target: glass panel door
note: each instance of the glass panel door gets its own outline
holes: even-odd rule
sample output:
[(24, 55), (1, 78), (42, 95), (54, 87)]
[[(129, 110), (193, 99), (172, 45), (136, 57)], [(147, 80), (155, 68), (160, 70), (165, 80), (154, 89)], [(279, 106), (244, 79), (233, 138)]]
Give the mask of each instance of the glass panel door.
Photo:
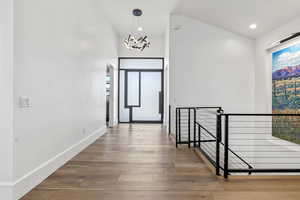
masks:
[(148, 122), (162, 123), (163, 115), (163, 58), (143, 58), (139, 59), (135, 58), (120, 58), (119, 63), (119, 122), (124, 122), (128, 123), (135, 122), (139, 123)]
[(119, 121), (122, 122), (130, 122), (129, 116), (130, 110), (129, 108), (125, 106), (125, 85), (125, 76), (126, 72), (124, 70), (120, 70), (119, 77), (120, 84), (119, 87)]
[(141, 102), (140, 107), (134, 107), (132, 111), (132, 120), (135, 122), (141, 122), (145, 121), (149, 122), (154, 121), (152, 122), (157, 122), (161, 121), (162, 117), (162, 72), (141, 72), (141, 97), (140, 95)]
[(140, 107), (141, 101), (140, 103), (141, 99), (140, 97), (141, 95), (140, 93), (141, 89), (141, 72), (134, 72), (126, 71), (125, 78), (126, 89), (125, 92), (125, 105), (127, 108), (130, 107)]

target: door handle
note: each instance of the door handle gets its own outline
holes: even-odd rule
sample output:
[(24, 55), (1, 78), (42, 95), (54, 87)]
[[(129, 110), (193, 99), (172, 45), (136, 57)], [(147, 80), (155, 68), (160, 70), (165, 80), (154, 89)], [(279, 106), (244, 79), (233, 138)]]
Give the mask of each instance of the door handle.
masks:
[(159, 114), (162, 114), (163, 110), (163, 104), (162, 106), (163, 100), (163, 96), (161, 91), (159, 91)]

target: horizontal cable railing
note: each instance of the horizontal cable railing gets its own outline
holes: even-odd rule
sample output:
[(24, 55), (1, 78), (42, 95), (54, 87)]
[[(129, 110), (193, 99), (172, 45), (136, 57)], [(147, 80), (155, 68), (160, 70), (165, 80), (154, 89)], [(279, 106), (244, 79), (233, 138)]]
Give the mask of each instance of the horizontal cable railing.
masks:
[[(196, 127), (198, 138), (198, 145), (197, 147), (201, 153), (205, 156), (210, 163), (218, 169), (219, 157), (217, 157), (218, 148), (217, 141), (217, 133), (218, 135), (217, 126), (217, 113), (223, 112), (222, 111), (221, 107), (202, 107), (196, 109), (196, 122), (197, 129)], [(216, 172), (217, 174), (220, 172)]]
[(186, 144), (190, 147), (198, 148), (201, 152), (216, 169), (216, 174), (220, 176), (223, 172), (224, 179), (231, 175), (237, 174), (268, 173), (300, 173), (300, 114), (248, 114), (224, 113), (221, 107), (180, 107), (176, 109), (176, 147), (180, 144)]
[[(221, 107), (180, 107), (176, 109), (176, 147), (179, 144), (187, 144), (190, 148), (192, 144), (194, 148), (197, 147), (201, 152), (210, 162), (216, 169), (216, 174), (220, 176), (220, 169), (224, 171), (224, 160), (222, 155), (224, 155), (224, 144), (221, 140), (221, 127), (218, 120), (220, 120), (220, 114), (223, 112)], [(249, 169), (252, 166), (249, 164), (236, 153), (229, 148), (229, 150), (231, 165), (240, 166), (247, 166)]]
[[(176, 110), (176, 145), (181, 144), (187, 144), (190, 148), (192, 144), (195, 147), (199, 141), (198, 140), (197, 136), (198, 138), (196, 127), (196, 122), (200, 122), (203, 123), (203, 120), (207, 120), (204, 116), (206, 115), (201, 112), (199, 112), (200, 110), (205, 109), (214, 109), (216, 110), (221, 108), (219, 107), (177, 107)], [(216, 122), (214, 118), (210, 123), (215, 123), (210, 125), (206, 127), (211, 130), (209, 131), (211, 132), (215, 131), (216, 126)]]
[[(300, 114), (221, 114), (222, 143), (224, 144), (224, 152), (220, 153), (224, 158), (224, 163), (221, 165), (224, 169), (224, 177), (227, 178), (229, 174), (238, 173), (295, 173), (300, 172)], [(250, 168), (246, 166), (236, 165), (234, 161), (230, 160), (230, 152), (232, 151), (239, 155), (244, 160), (252, 166)]]

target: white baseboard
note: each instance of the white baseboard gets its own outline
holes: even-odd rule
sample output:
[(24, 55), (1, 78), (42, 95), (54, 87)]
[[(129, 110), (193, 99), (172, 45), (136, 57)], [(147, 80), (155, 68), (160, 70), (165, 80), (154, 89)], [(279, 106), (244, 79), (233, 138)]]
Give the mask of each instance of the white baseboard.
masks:
[(62, 152), (58, 154), (35, 169), (18, 180), (12, 185), (13, 200), (19, 199), (39, 184), (44, 180), (50, 175), (79, 153), (96, 140), (100, 137), (106, 133), (106, 127), (103, 127), (93, 132), (91, 135), (90, 135), (80, 141)]
[(118, 124), (118, 120), (116, 120), (118, 119), (114, 120), (114, 125), (113, 123), (114, 126)]

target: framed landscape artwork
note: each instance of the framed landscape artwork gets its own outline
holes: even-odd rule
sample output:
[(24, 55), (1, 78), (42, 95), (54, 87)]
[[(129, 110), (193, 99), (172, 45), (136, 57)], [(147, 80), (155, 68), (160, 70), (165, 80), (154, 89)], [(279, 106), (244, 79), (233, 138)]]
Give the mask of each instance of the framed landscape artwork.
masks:
[[(295, 113), (300, 114), (300, 43), (272, 53), (272, 111), (274, 114), (281, 113), (293, 114)], [(300, 144), (300, 130), (299, 117), (276, 117), (278, 116), (272, 118), (272, 132), (273, 136), (295, 143)]]

